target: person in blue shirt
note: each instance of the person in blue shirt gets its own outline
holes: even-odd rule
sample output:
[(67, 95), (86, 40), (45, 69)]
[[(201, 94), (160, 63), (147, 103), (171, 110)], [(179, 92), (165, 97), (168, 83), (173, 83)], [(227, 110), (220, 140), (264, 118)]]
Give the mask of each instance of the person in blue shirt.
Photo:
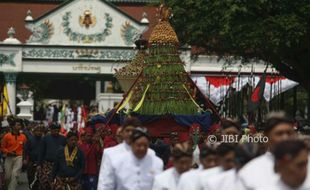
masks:
[(24, 146), (23, 157), (23, 165), (28, 167), (27, 168), (27, 175), (28, 179), (29, 187), (31, 190), (35, 190), (39, 188), (38, 174), (36, 170), (39, 162), (39, 156), (41, 148), (42, 142), (42, 137), (44, 128), (40, 125), (39, 125), (34, 128), (33, 129), (33, 136), (29, 139), (26, 142)]
[(51, 185), (52, 181), (50, 181), (51, 177), (51, 175), (54, 163), (56, 160), (56, 154), (58, 149), (65, 146), (66, 144), (66, 138), (63, 136), (59, 134), (60, 130), (60, 125), (54, 123), (50, 125), (50, 134), (47, 135), (43, 138), (42, 143), (40, 150), (38, 165), (39, 165), (37, 169), (41, 172), (39, 172), (40, 189), (49, 190), (51, 190)]
[(77, 146), (78, 138), (78, 134), (70, 131), (67, 135), (67, 143), (65, 147), (61, 147), (57, 152), (52, 174), (52, 180), (54, 181), (53, 186), (53, 190), (68, 190), (66, 189), (75, 190), (81, 190), (81, 178), (85, 165), (85, 161), (83, 153)]

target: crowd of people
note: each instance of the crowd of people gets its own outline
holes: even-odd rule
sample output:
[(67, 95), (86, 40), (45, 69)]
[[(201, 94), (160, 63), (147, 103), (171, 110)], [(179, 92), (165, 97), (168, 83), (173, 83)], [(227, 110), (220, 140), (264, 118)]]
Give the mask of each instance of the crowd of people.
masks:
[[(16, 190), (19, 175), (21, 171), (26, 171), (30, 189), (35, 190), (172, 190), (310, 190), (310, 181), (308, 161), (310, 145), (308, 137), (301, 134), (297, 130), (295, 121), (291, 119), (283, 113), (271, 113), (264, 123), (263, 131), (255, 131), (255, 127), (242, 130), (238, 122), (227, 119), (211, 127), (207, 134), (199, 133), (197, 142), (197, 130), (191, 130), (187, 136), (174, 131), (167, 138), (151, 137), (138, 119), (134, 117), (127, 117), (119, 128), (113, 129), (101, 123), (95, 123), (87, 122), (82, 131), (75, 128), (62, 134), (60, 124), (52, 123), (47, 127), (39, 123), (27, 123), (17, 118), (8, 119), (9, 128), (1, 130), (1, 157), (4, 161), (4, 176), (1, 180), (3, 189)], [(242, 138), (246, 136), (265, 136), (268, 142), (250, 142), (252, 138)], [(235, 139), (228, 142), (227, 139)], [(226, 138), (230, 136), (234, 138)]]
[(89, 126), (79, 131), (77, 126), (73, 127), (68, 131), (62, 129), (61, 125), (57, 123), (50, 123), (47, 128), (43, 123), (30, 123), (17, 118), (8, 118), (9, 127), (2, 126), (1, 131), (1, 158), (5, 161), (2, 166), (4, 173), (4, 177), (0, 180), (2, 185), (0, 189), (16, 190), (18, 183), (18, 178), (22, 171), (26, 171), (30, 189), (82, 189), (96, 189), (97, 183), (97, 178), (99, 171), (100, 160), (102, 156), (103, 149), (109, 146), (117, 145), (117, 140), (111, 142), (111, 132), (108, 130), (97, 129), (97, 136), (94, 128)]
[(94, 115), (98, 113), (98, 107), (96, 106), (88, 106), (84, 104), (79, 105), (77, 104), (61, 104), (57, 105), (55, 104), (51, 104), (45, 105), (41, 104), (41, 105), (36, 107), (34, 111), (34, 120), (41, 121), (43, 121), (47, 123), (55, 122), (56, 123), (60, 123), (64, 129), (68, 130), (72, 128), (75, 124), (79, 127), (77, 128), (81, 128), (85, 127), (85, 124), (89, 115)]

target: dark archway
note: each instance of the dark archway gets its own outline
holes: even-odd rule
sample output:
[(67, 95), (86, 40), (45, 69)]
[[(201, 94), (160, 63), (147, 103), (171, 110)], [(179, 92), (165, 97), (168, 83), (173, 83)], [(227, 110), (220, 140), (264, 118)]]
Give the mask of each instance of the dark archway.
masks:
[(98, 75), (76, 74), (58, 74), (36, 73), (19, 73), (17, 79), (17, 87), (24, 83), (29, 86), (34, 93), (34, 100), (45, 99), (59, 99), (82, 100), (88, 102), (91, 100), (96, 99), (95, 94), (95, 81), (99, 80), (102, 81), (109, 80), (113, 80), (113, 77), (110, 75)]

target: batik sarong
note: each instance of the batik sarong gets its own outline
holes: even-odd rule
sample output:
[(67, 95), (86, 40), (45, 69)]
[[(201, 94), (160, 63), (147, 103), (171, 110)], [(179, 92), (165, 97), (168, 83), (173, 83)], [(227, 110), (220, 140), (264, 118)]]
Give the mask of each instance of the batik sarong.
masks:
[(45, 161), (42, 165), (41, 170), (39, 173), (39, 177), (40, 189), (43, 190), (43, 189), (46, 190), (51, 190), (51, 184), (52, 182), (50, 180), (51, 177), (50, 176), (52, 173), (53, 168), (54, 164), (53, 162), (49, 162)]
[(81, 190), (81, 185), (79, 180), (73, 180), (73, 178), (72, 177), (66, 178), (60, 177), (56, 177), (55, 181), (53, 185), (53, 190)]

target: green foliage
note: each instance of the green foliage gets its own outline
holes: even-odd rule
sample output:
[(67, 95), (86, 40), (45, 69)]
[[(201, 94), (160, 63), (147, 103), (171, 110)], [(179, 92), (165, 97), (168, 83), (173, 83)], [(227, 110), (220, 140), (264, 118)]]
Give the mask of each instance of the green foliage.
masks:
[(214, 53), (224, 58), (227, 55), (233, 55), (246, 61), (253, 59), (262, 60), (271, 63), (281, 72), (288, 77), (298, 81), (304, 85), (307, 89), (310, 89), (309, 77), (310, 65), (309, 38), (310, 4), (309, 0), (185, 0), (167, 0), (167, 4), (172, 7), (174, 16), (172, 21), (181, 42), (204, 48), (204, 53)]
[[(191, 99), (187, 91), (184, 89), (184, 84), (187, 88), (189, 83), (187, 73), (185, 72), (183, 64), (178, 54), (176, 46), (171, 45), (167, 45), (157, 46), (155, 45), (150, 48), (149, 55), (145, 58), (146, 66), (143, 72), (142, 78), (138, 88), (141, 94), (143, 93), (147, 85), (150, 84), (150, 86), (146, 94), (145, 99), (142, 106), (138, 111), (139, 113), (149, 115), (181, 114), (197, 114), (199, 109)], [(141, 98), (142, 95), (138, 97)]]

